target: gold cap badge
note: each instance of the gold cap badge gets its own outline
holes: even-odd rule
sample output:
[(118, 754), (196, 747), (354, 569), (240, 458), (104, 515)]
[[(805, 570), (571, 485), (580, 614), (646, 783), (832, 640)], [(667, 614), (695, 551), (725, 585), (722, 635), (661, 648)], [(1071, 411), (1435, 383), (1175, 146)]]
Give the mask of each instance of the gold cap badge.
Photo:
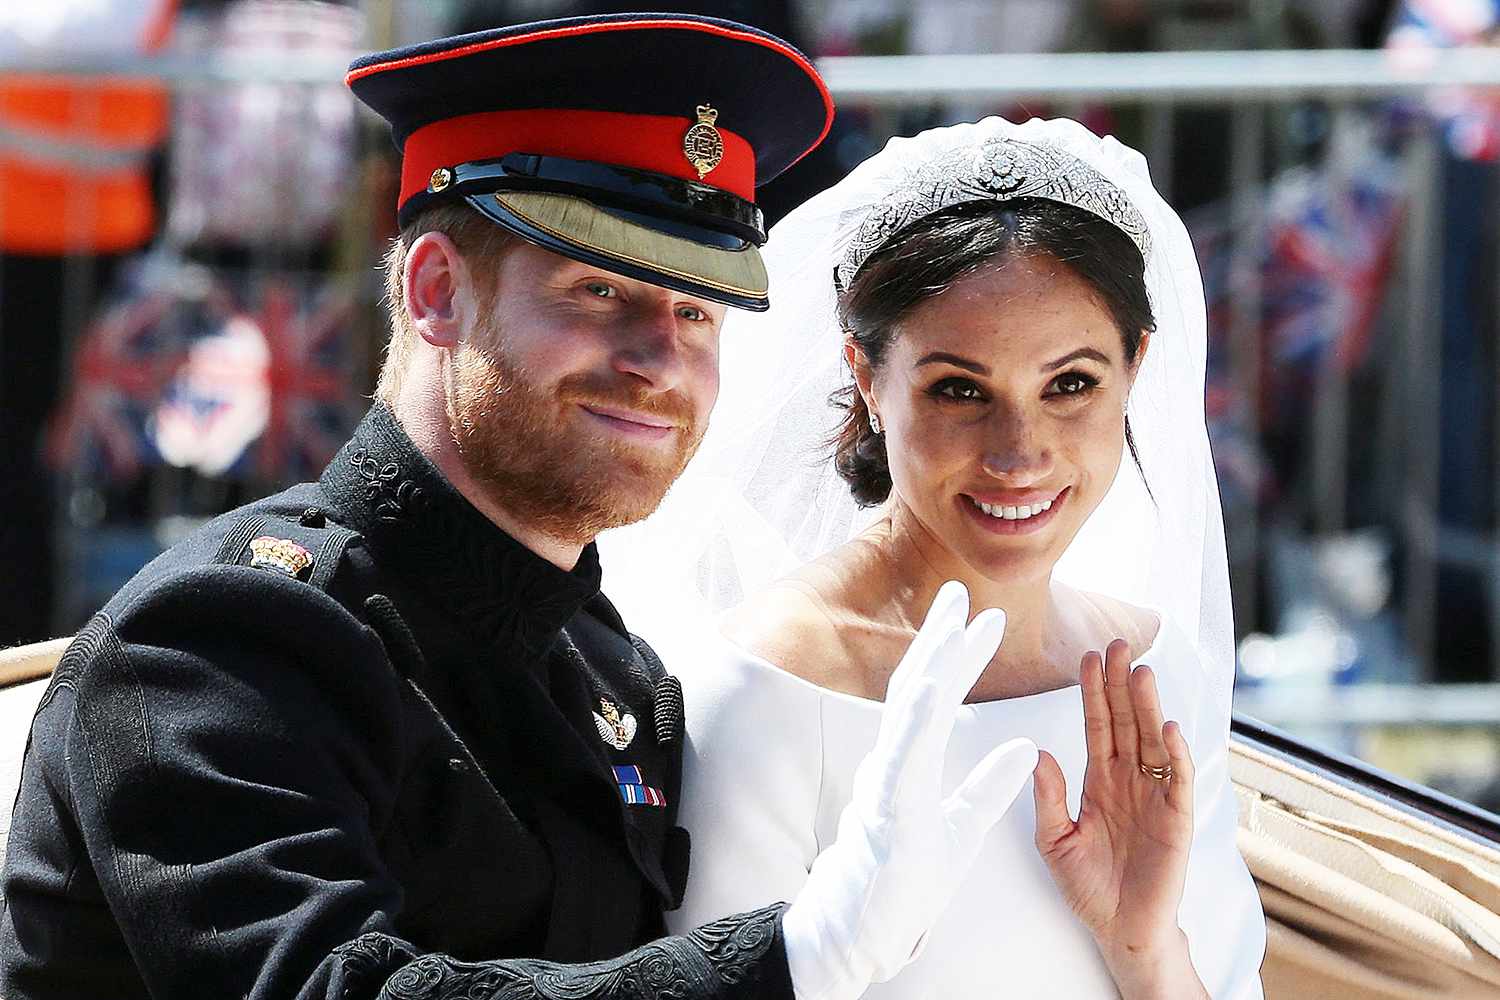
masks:
[(250, 542), (252, 557), (250, 565), (255, 568), (269, 569), (296, 578), (313, 563), (313, 557), (306, 548), (288, 539), (280, 539), (269, 536), (260, 536)]
[(696, 110), (697, 122), (688, 129), (683, 140), (683, 153), (697, 171), (701, 180), (722, 161), (724, 150), (722, 136), (715, 126), (718, 111), (707, 105), (699, 105)]

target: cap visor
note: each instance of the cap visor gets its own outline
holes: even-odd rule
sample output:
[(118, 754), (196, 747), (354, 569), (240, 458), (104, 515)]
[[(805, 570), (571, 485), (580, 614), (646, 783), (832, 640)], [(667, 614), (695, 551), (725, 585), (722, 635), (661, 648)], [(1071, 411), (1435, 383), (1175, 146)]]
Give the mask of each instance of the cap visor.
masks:
[(756, 311), (768, 309), (768, 276), (758, 248), (751, 243), (735, 250), (717, 247), (633, 223), (582, 199), (568, 195), (533, 191), (503, 191), (467, 196), (467, 203), (494, 221), (547, 249), (627, 276), (725, 304)]

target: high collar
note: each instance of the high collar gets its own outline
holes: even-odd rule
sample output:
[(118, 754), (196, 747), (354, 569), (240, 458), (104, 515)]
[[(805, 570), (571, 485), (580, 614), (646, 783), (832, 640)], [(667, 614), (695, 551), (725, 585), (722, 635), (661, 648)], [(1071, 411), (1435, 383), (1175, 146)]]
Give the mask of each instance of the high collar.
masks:
[(599, 593), (601, 573), (595, 545), (585, 547), (573, 571), (561, 570), (514, 539), (473, 507), (414, 444), (384, 403), (377, 402), (320, 477), (320, 484), (348, 526), (360, 532), (379, 561), (390, 561), (411, 588), (424, 594), (457, 625), (485, 642), (517, 644), (523, 652), (538, 656), (550, 646), (563, 626), (581, 607)]

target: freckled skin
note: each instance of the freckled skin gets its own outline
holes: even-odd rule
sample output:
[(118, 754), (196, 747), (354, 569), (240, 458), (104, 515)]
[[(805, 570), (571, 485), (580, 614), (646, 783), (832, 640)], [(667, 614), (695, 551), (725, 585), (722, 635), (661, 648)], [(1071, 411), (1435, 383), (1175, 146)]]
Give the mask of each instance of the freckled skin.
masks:
[[(1124, 410), (1134, 370), (1125, 357), (1122, 337), (1107, 309), (1082, 279), (1050, 256), (1033, 256), (982, 270), (916, 307), (901, 324), (880, 371), (862, 387), (884, 427), (896, 501), (937, 551), (928, 556), (934, 561), (958, 560), (979, 576), (1008, 583), (1044, 581), (1085, 520), (1107, 492), (1119, 468), (1124, 440)], [(981, 529), (968, 517), (961, 494), (1035, 489), (1053, 495), (1066, 487), (1071, 492), (1050, 522), (1033, 534), (995, 535)], [(945, 361), (917, 363), (934, 351), (955, 355), (988, 369), (980, 374)], [(1085, 348), (1104, 358), (1083, 357), (1053, 369), (1050, 363)]]
[(506, 252), (500, 267), (496, 314), (485, 318), (489, 331), (498, 330), (506, 360), (539, 385), (554, 385), (576, 372), (607, 374), (655, 393), (676, 393), (691, 403), (696, 427), (704, 426), (718, 393), (719, 332), (727, 309), (722, 305), (615, 274), (523, 243)]

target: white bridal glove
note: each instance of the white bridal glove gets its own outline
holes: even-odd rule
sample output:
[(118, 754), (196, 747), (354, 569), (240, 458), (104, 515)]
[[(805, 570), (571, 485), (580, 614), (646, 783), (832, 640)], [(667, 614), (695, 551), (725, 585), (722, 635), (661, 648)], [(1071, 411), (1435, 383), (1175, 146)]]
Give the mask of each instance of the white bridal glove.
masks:
[(877, 740), (854, 774), (851, 799), (841, 815), (836, 841), (818, 856), (803, 887), (783, 916), (783, 934), (797, 1000), (854, 1000), (873, 982), (885, 981), (903, 969), (968, 872), (988, 831), (1009, 808), (1037, 764), (1037, 748), (1029, 739), (1014, 739), (992, 750), (947, 799), (942, 798), (943, 763), (957, 711), (999, 645), (1006, 624), (1003, 610), (983, 610), (967, 628), (968, 594), (962, 583), (949, 581), (939, 591), (921, 627), (890, 680)]

